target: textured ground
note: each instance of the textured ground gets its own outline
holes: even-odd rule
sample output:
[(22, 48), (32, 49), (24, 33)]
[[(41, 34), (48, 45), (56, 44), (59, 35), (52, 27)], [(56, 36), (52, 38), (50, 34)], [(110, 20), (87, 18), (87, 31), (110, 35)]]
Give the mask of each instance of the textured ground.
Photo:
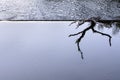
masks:
[(103, 19), (117, 19), (113, 17), (120, 16), (120, 9), (119, 7), (120, 3), (119, 3), (112, 1), (112, 2), (109, 0), (1, 0), (0, 3), (0, 20), (70, 20), (83, 19), (87, 19), (87, 18), (100, 16)]

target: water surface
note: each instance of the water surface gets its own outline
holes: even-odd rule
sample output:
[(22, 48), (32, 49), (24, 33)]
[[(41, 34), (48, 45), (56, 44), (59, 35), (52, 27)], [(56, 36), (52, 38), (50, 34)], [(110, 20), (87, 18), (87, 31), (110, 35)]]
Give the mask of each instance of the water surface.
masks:
[[(80, 54), (77, 50), (77, 45), (76, 47), (75, 41), (77, 37), (78, 36), (69, 38), (68, 35), (72, 33), (74, 33), (80, 30), (74, 30), (75, 26), (67, 26), (71, 23), (69, 22), (0, 22), (0, 79), (3, 80), (119, 80), (120, 78), (119, 73), (120, 75), (120, 61), (119, 63), (120, 57), (120, 51), (119, 47), (120, 47), (119, 41), (120, 41), (120, 34), (113, 36), (112, 41), (112, 47), (109, 47), (109, 45), (108, 38), (100, 35), (98, 34), (93, 34), (92, 31), (89, 31), (80, 44), (81, 48), (84, 53), (84, 60), (81, 59), (81, 55)], [(106, 29), (102, 31), (104, 32), (111, 33), (111, 29)]]

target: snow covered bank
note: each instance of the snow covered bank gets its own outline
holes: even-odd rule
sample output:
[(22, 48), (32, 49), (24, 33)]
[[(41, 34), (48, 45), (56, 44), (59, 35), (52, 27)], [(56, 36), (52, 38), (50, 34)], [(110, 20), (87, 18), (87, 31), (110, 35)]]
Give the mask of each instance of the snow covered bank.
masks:
[(113, 19), (113, 17), (120, 16), (120, 8), (118, 7), (119, 3), (117, 2), (112, 1), (108, 0), (89, 0), (91, 1), (85, 0), (1, 0), (0, 3), (0, 20), (70, 20), (83, 19), (87, 19), (87, 18), (100, 16), (103, 19)]

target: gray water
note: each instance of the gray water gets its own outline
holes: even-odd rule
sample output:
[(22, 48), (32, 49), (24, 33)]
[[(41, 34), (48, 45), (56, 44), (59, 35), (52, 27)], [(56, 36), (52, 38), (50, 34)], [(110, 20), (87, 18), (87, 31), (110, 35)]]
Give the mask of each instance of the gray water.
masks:
[[(0, 22), (0, 80), (119, 80), (120, 78), (120, 51), (120, 47), (119, 40), (120, 42), (120, 37), (119, 33), (112, 38), (112, 45), (110, 48), (109, 45), (108, 38), (104, 36), (98, 35), (100, 34), (93, 34), (92, 31), (89, 31), (80, 44), (81, 48), (84, 53), (84, 59), (82, 61), (80, 53), (77, 50), (77, 45), (76, 47), (75, 41), (78, 37), (73, 37), (69, 38), (68, 35), (76, 32), (80, 30), (74, 30), (75, 26), (74, 25), (70, 26), (67, 26), (72, 22)], [(108, 33), (112, 34), (111, 33), (111, 29), (106, 29), (102, 31)]]

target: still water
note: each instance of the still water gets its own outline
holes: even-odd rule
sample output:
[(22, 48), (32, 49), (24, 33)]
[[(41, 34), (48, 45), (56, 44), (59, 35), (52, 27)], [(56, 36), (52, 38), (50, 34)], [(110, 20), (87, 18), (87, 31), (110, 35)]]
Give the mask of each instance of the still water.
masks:
[[(78, 36), (69, 38), (68, 35), (76, 32), (80, 30), (74, 30), (75, 26), (67, 26), (71, 23), (69, 22), (0, 22), (0, 80), (119, 80), (120, 78), (120, 47), (119, 40), (120, 42), (120, 37), (119, 33), (116, 35), (112, 37), (112, 45), (113, 46), (109, 47), (108, 37), (102, 36), (98, 34), (93, 34), (92, 31), (89, 31), (80, 44), (81, 49), (84, 53), (84, 58), (82, 61), (80, 53), (77, 51), (77, 47), (74, 41), (78, 38), (76, 37)], [(103, 31), (111, 34), (111, 29), (104, 29), (106, 30), (101, 30)]]

